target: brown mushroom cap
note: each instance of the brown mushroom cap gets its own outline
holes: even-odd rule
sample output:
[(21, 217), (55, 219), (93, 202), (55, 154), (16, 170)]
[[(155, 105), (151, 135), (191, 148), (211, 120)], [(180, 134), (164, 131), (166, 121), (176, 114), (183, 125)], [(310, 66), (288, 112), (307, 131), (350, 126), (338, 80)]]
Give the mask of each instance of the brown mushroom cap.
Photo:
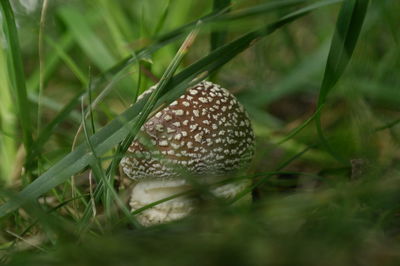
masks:
[[(175, 178), (181, 174), (183, 169), (186, 175), (226, 175), (246, 167), (253, 157), (255, 137), (248, 116), (243, 107), (231, 93), (218, 85), (204, 81), (187, 90), (185, 94), (149, 119), (142, 127), (138, 138), (132, 142), (127, 154), (121, 161), (121, 169), (128, 178), (136, 180), (147, 178)], [(149, 93), (155, 88), (153, 87), (145, 93)]]

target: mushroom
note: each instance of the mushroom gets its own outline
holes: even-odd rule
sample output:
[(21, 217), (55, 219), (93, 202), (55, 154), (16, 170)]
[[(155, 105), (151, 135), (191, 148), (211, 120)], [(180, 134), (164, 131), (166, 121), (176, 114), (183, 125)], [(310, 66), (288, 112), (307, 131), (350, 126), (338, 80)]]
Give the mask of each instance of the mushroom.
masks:
[[(255, 139), (249, 118), (243, 107), (229, 91), (211, 82), (204, 81), (186, 90), (183, 95), (168, 106), (151, 117), (142, 127), (137, 139), (133, 141), (120, 163), (121, 174), (133, 179), (136, 183), (131, 193), (130, 204), (132, 211), (139, 209), (151, 203), (192, 189), (194, 179), (202, 184), (208, 184), (234, 176), (249, 164), (254, 154)], [(145, 226), (172, 221), (186, 216), (196, 208), (196, 197), (184, 195), (169, 200), (147, 209), (137, 215), (138, 221)], [(217, 197), (232, 198), (245, 188), (249, 182), (236, 181), (214, 187), (209, 191)], [(154, 86), (139, 97), (154, 90)]]

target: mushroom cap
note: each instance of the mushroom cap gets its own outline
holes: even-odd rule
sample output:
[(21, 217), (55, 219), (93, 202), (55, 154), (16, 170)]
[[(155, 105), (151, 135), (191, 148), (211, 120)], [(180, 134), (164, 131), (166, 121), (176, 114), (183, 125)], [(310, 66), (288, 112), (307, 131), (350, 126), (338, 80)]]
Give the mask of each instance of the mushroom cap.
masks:
[[(255, 139), (249, 118), (243, 107), (229, 91), (211, 82), (203, 81), (191, 88), (186, 89), (186, 93), (149, 119), (142, 127), (140, 132), (129, 148), (127, 154), (122, 159), (120, 165), (121, 170), (128, 177), (135, 180), (151, 178), (174, 178), (185, 175), (198, 176), (226, 175), (244, 168), (248, 165), (254, 154)], [(149, 93), (156, 88), (152, 87), (144, 93)]]

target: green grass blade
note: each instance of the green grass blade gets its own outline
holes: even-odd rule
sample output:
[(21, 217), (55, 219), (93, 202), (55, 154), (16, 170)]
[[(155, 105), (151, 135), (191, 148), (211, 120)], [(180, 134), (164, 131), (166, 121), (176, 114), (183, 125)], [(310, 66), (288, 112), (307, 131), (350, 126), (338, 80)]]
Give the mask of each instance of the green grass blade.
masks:
[[(85, 112), (83, 112), (83, 98), (82, 100), (82, 121), (84, 133), (87, 145), (89, 146), (90, 150), (93, 155), (93, 161), (90, 165), (95, 175), (101, 179), (103, 184), (106, 184), (107, 190), (109, 197), (110, 202), (106, 197), (106, 202), (104, 203), (105, 209), (106, 214), (111, 218), (111, 200), (114, 200), (124, 213), (130, 222), (135, 226), (140, 227), (137, 221), (133, 218), (123, 202), (119, 197), (117, 193), (113, 187), (112, 180), (107, 178), (101, 165), (101, 161), (92, 145), (89, 134), (86, 121)], [(92, 131), (94, 134), (94, 126), (92, 116), (92, 111), (91, 114), (91, 123)], [(91, 104), (89, 101), (89, 107)], [(89, 95), (91, 94), (89, 91)], [(89, 99), (90, 102), (90, 96)]]
[[(338, 1), (329, 0), (322, 1), (292, 13), (275, 22), (260, 29), (249, 33), (219, 48), (174, 76), (165, 88), (168, 92), (157, 101), (156, 108), (164, 104), (171, 102), (183, 93), (187, 87), (195, 83), (225, 64), (252, 44), (257, 40), (273, 32), (283, 26), (307, 14), (313, 10), (338, 2)], [(66, 156), (19, 193), (17, 198), (11, 199), (0, 207), (0, 217), (4, 216), (16, 209), (25, 203), (36, 198), (46, 192), (65, 181), (69, 177), (77, 173), (92, 163), (93, 155), (87, 144), (83, 143), (72, 152)], [(142, 110), (150, 95), (146, 95), (143, 99), (130, 107), (122, 114), (116, 118), (90, 138), (96, 154), (101, 155), (108, 151), (127, 136), (136, 120), (137, 116)]]
[[(226, 38), (227, 34), (226, 28), (225, 30), (219, 30), (211, 32), (211, 37), (210, 41), (211, 47), (211, 51), (215, 50), (216, 49), (223, 44)], [(229, 12), (229, 9), (226, 8), (230, 6), (232, 0), (214, 0), (213, 3), (213, 11), (215, 12), (219, 12), (224, 9), (224, 12)]]
[[(359, 36), (366, 14), (369, 0), (348, 0), (343, 2), (336, 25), (336, 30), (332, 40), (324, 75), (320, 91), (317, 107), (319, 109), (325, 104), (327, 96), (336, 84), (344, 72), (351, 58)], [(329, 144), (324, 136), (321, 124), (321, 113), (318, 111), (316, 118), (316, 125), (319, 136), (323, 145), (326, 149), (335, 159), (344, 164), (348, 164), (349, 162), (336, 152)]]
[[(45, 84), (56, 70), (61, 58), (59, 56), (59, 52), (53, 51), (48, 55), (44, 67), (43, 74)], [(57, 44), (59, 48), (64, 52), (62, 53), (67, 53), (67, 51), (73, 47), (74, 41), (72, 34), (67, 32), (58, 39)], [(29, 78), (27, 81), (27, 87), (30, 92), (38, 90), (39, 86), (40, 72), (38, 68)]]
[(18, 141), (16, 138), (17, 127), (16, 126), (16, 118), (14, 112), (12, 111), (13, 101), (11, 95), (10, 83), (7, 65), (7, 60), (5, 50), (0, 46), (0, 97), (1, 101), (0, 108), (0, 160), (2, 163), (0, 169), (0, 183), (3, 182), (7, 185), (11, 183), (12, 171), (16, 160), (16, 156)]
[[(210, 35), (210, 51), (212, 51), (223, 45), (225, 41), (226, 40), (228, 27), (224, 27), (223, 29), (217, 29), (212, 31)], [(215, 13), (219, 13), (224, 14), (230, 11), (231, 0), (214, 0), (213, 3), (213, 12)], [(216, 78), (218, 73), (216, 71), (210, 78), (213, 82)]]
[(56, 117), (45, 126), (40, 133), (37, 139), (33, 144), (33, 146), (31, 152), (28, 156), (28, 160), (26, 161), (33, 161), (34, 158), (39, 155), (44, 145), (49, 139), (55, 128), (58, 125), (66, 118), (67, 118), (74, 109), (78, 104), (79, 100), (82, 96), (83, 92), (80, 92), (70, 100), (70, 102), (64, 106), (62, 110), (56, 115)]
[(64, 51), (63, 47), (56, 42), (50, 37), (46, 36), (45, 39), (47, 43), (51, 46), (58, 55), (65, 63), (71, 70), (82, 84), (83, 87), (87, 87), (88, 81), (88, 79), (81, 69), (79, 67), (69, 55)]
[(277, 11), (288, 8), (300, 5), (307, 2), (312, 2), (309, 0), (276, 0), (274, 1), (269, 1), (266, 3), (264, 3), (238, 11), (233, 11), (230, 13), (226, 13), (216, 18), (217, 21), (232, 21), (240, 19), (249, 18), (253, 18), (254, 16), (261, 15), (273, 11)]
[[(119, 21), (123, 21), (124, 14), (119, 8), (118, 2), (105, 0), (100, 0), (97, 4), (101, 7), (100, 10), (102, 18), (106, 24), (109, 31), (112, 37), (110, 38), (113, 43), (112, 45), (115, 47), (114, 51), (118, 51), (119, 55), (126, 56), (130, 53), (127, 49), (127, 42), (125, 37), (121, 29)], [(128, 36), (134, 36), (131, 32)]]
[(169, 0), (168, 1), (164, 10), (156, 26), (154, 31), (154, 35), (158, 35), (162, 29), (164, 25), (170, 10), (170, 7), (171, 1)]
[(336, 30), (332, 40), (331, 46), (326, 66), (324, 77), (321, 88), (319, 100), (319, 104), (324, 103), (329, 92), (335, 85), (345, 70), (351, 58), (361, 30), (367, 10), (369, 0), (348, 0), (343, 3), (336, 25)]
[(379, 127), (375, 128), (375, 131), (379, 131), (387, 129), (390, 129), (396, 126), (400, 123), (400, 119), (396, 119), (396, 120), (390, 122), (385, 124), (386, 125), (383, 125)]
[(64, 7), (59, 9), (59, 14), (61, 18), (67, 26), (71, 32), (77, 42), (80, 46), (90, 58), (91, 60), (99, 69), (104, 70), (110, 67), (116, 63), (115, 59), (108, 49), (92, 30), (89, 22), (87, 18), (80, 11), (75, 9), (71, 7)]
[(3, 24), (8, 48), (9, 62), (9, 73), (11, 82), (15, 90), (16, 91), (11, 93), (15, 96), (19, 120), (22, 129), (24, 146), (28, 152), (30, 150), (32, 143), (32, 126), (30, 105), (27, 97), (26, 84), (21, 53), (20, 48), (17, 29), (16, 26), (14, 14), (9, 1), (7, 0), (0, 1), (0, 6), (3, 17)]

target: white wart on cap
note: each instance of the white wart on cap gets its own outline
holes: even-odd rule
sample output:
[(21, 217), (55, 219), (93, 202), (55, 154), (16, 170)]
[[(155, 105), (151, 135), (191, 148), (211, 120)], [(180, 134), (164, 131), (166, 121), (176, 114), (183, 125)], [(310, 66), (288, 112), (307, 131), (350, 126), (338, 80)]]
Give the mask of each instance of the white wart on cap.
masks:
[[(189, 175), (200, 180), (209, 182), (212, 178), (231, 176), (248, 165), (254, 154), (254, 134), (248, 117), (243, 107), (230, 92), (216, 84), (204, 81), (187, 90), (185, 94), (149, 119), (142, 127), (139, 138), (132, 143), (126, 156), (121, 160), (120, 167), (124, 175), (138, 182), (133, 190), (130, 205), (133, 211), (150, 203), (187, 190), (191, 187), (186, 178)], [(186, 216), (195, 206), (195, 200), (191, 198), (182, 196), (155, 206), (142, 212), (138, 217), (139, 222), (145, 225), (167, 222)], [(245, 183), (236, 182), (218, 187), (212, 191), (216, 196), (225, 197), (233, 197), (245, 187)], [(145, 92), (150, 94), (154, 87)]]

